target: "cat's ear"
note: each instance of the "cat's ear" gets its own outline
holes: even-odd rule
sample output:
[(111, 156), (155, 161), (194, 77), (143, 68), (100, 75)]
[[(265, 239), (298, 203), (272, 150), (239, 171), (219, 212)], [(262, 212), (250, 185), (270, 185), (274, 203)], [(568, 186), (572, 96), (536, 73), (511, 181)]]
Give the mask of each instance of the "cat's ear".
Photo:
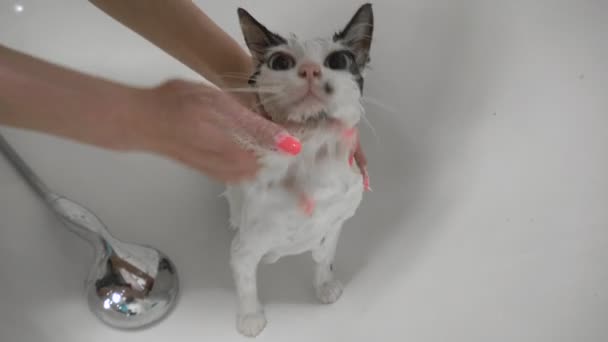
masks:
[(334, 35), (333, 40), (341, 43), (348, 47), (355, 55), (357, 63), (361, 69), (369, 62), (369, 53), (372, 41), (373, 27), (373, 13), (371, 4), (367, 3), (360, 7), (343, 30)]
[(253, 56), (258, 62), (262, 62), (265, 54), (268, 48), (279, 45), (286, 44), (287, 42), (284, 38), (270, 31), (260, 23), (244, 9), (238, 7), (238, 15), (240, 24), (244, 37), (246, 43)]

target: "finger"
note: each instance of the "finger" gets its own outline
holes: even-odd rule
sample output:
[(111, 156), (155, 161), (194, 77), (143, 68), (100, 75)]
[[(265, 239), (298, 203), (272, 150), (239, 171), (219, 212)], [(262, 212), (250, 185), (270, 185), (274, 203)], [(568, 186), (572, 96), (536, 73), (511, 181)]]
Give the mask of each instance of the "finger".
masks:
[(205, 157), (207, 158), (206, 162), (215, 172), (223, 174), (219, 177), (223, 180), (242, 180), (254, 177), (259, 169), (259, 166), (255, 157), (250, 154), (241, 152), (228, 156), (217, 154), (213, 154)]
[(231, 141), (217, 152), (212, 152), (217, 159), (223, 161), (224, 165), (227, 167), (253, 174), (259, 169), (258, 157), (253, 152), (245, 150), (240, 146)]
[[(225, 156), (218, 154), (210, 153), (206, 151), (202, 151), (196, 148), (180, 148), (166, 153), (169, 157), (187, 166), (197, 170), (216, 180), (224, 182), (241, 180), (251, 178), (257, 170), (257, 165), (253, 162), (242, 162), (226, 160)], [(254, 160), (251, 156), (247, 156)]]
[(184, 134), (180, 137), (181, 143), (187, 146), (190, 145), (201, 150), (216, 153), (220, 153), (229, 149), (231, 152), (236, 149), (243, 150), (243, 147), (239, 146), (229, 132), (223, 130), (215, 124), (207, 122), (202, 122), (190, 126), (186, 129)]
[(248, 173), (255, 174), (260, 167), (257, 157), (252, 153), (240, 150), (236, 150), (228, 156), (226, 161), (235, 169)]
[(297, 155), (301, 149), (301, 144), (298, 139), (288, 133), (286, 129), (274, 123), (251, 111), (226, 94), (222, 94), (218, 102), (219, 108), (224, 116), (230, 120), (230, 125), (236, 130), (236, 134), (247, 140), (259, 147), (272, 150), (278, 150), (291, 155)]
[(234, 138), (215, 126), (206, 124), (201, 126), (191, 134), (191, 139), (184, 141), (185, 145), (189, 144), (194, 145), (191, 147), (198, 150), (202, 153), (206, 152), (215, 155), (217, 160), (208, 162), (218, 163), (223, 159), (223, 163), (232, 163), (231, 167), (235, 169), (253, 170), (256, 171), (258, 167), (256, 157), (251, 151), (247, 151), (244, 147), (235, 142)]
[(214, 165), (208, 164), (202, 164), (195, 160), (190, 160), (186, 159), (185, 165), (190, 167), (196, 170), (217, 181), (225, 183), (233, 183), (254, 178), (256, 173), (255, 169), (240, 169), (218, 167)]
[(204, 161), (205, 163), (219, 166), (224, 169), (233, 169), (237, 171), (255, 172), (258, 168), (256, 156), (250, 151), (248, 151), (234, 141), (234, 138), (213, 124), (205, 123), (193, 126), (194, 129), (189, 129), (190, 132), (181, 139), (182, 144), (179, 148), (173, 148), (173, 153), (182, 154), (185, 146), (198, 152), (192, 155), (197, 155), (205, 156)]

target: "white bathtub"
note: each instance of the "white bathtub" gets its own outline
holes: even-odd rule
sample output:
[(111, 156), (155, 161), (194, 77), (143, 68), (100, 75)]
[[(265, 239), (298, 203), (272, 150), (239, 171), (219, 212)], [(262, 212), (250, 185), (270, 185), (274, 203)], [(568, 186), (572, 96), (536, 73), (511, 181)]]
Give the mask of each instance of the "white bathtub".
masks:
[[(343, 297), (333, 306), (318, 305), (311, 290), (312, 264), (308, 256), (292, 257), (260, 270), (260, 289), (269, 322), (260, 341), (548, 341), (602, 342), (608, 340), (608, 28), (607, 1), (474, 1), (375, 1), (376, 28), (372, 52), (373, 68), (366, 79), (366, 95), (384, 103), (384, 107), (368, 104), (368, 116), (377, 131), (377, 139), (363, 127), (363, 140), (370, 162), (373, 192), (365, 195), (360, 212), (348, 223), (338, 249), (337, 274), (347, 284)], [(62, 228), (4, 160), (0, 158), (0, 342), (35, 341), (243, 341), (234, 328), (235, 301), (228, 260), (227, 206), (218, 196), (222, 189), (201, 175), (160, 157), (113, 153), (46, 136), (1, 127), (2, 133), (55, 190), (93, 209), (119, 238), (157, 246), (171, 257), (181, 273), (182, 298), (172, 315), (155, 328), (135, 333), (118, 332), (105, 327), (89, 313), (81, 290), (91, 256), (87, 246)], [(194, 73), (84, 1), (2, 0), (0, 7), (0, 43), (67, 66), (131, 84), (152, 85), (171, 77), (197, 78)], [(360, 1), (223, 1), (197, 1), (209, 14), (240, 41), (235, 9), (242, 4), (276, 31), (312, 36), (334, 32), (348, 19)]]

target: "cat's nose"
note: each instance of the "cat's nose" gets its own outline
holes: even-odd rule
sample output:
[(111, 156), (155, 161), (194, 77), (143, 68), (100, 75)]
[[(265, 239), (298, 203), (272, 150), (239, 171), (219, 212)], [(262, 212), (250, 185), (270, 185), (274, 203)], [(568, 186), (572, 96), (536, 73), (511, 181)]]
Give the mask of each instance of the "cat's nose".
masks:
[(310, 81), (316, 78), (319, 79), (321, 76), (321, 69), (319, 65), (318, 64), (310, 63), (305, 63), (300, 66), (298, 70), (298, 74), (301, 78), (306, 79)]

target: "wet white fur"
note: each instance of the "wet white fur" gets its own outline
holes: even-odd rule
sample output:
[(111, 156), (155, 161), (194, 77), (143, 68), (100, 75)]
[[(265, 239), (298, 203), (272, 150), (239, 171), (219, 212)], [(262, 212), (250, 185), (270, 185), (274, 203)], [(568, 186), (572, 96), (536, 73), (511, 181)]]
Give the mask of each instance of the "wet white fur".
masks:
[[(263, 308), (258, 299), (256, 283), (256, 270), (260, 262), (273, 263), (283, 256), (298, 254), (311, 251), (315, 266), (313, 284), (319, 300), (324, 303), (334, 303), (342, 293), (342, 284), (333, 277), (333, 261), (340, 232), (345, 221), (353, 216), (361, 201), (363, 190), (362, 178), (358, 170), (348, 164), (348, 149), (341, 145), (342, 137), (334, 132), (319, 129), (310, 131), (303, 138), (303, 149), (297, 157), (286, 156), (279, 153), (267, 153), (262, 157), (263, 167), (255, 180), (236, 185), (228, 186), (225, 195), (230, 205), (230, 225), (237, 230), (231, 248), (231, 262), (238, 298), (237, 328), (245, 336), (255, 336), (265, 327), (266, 321)], [(352, 75), (347, 71), (333, 71), (323, 66), (324, 59), (330, 52), (343, 47), (330, 40), (319, 40), (300, 42), (292, 37), (287, 46), (277, 47), (293, 55), (297, 62), (296, 67), (288, 71), (273, 71), (264, 66), (257, 80), (258, 87), (277, 86), (283, 94), (274, 101), (265, 102), (265, 109), (271, 113), (289, 113), (290, 118), (303, 119), (324, 110), (332, 117), (340, 119), (352, 126), (358, 122), (363, 112), (360, 102), (360, 91)], [(326, 97), (323, 104), (309, 103), (294, 105), (293, 101), (300, 97), (307, 81), (297, 76), (298, 65), (305, 62), (314, 62), (322, 65), (321, 88), (325, 81), (329, 81), (334, 89), (333, 94)], [(282, 185), (288, 175), (295, 176), (297, 188), (315, 201), (316, 207), (311, 217), (300, 208), (297, 195)], [(319, 150), (327, 147), (327, 155), (323, 158), (316, 158)], [(263, 103), (274, 94), (260, 94)]]
[(359, 103), (360, 93), (357, 83), (353, 80), (353, 76), (348, 71), (342, 70), (337, 71), (322, 67), (322, 79), (319, 83), (329, 82), (334, 88), (334, 93), (330, 96), (326, 96), (326, 104), (313, 103), (292, 104), (302, 96), (307, 81), (297, 75), (298, 66), (307, 62), (317, 63), (322, 66), (326, 56), (331, 52), (344, 49), (344, 46), (329, 39), (319, 39), (304, 41), (300, 41), (295, 37), (288, 39), (288, 44), (269, 49), (268, 55), (278, 51), (287, 52), (296, 59), (297, 63), (296, 67), (288, 71), (275, 71), (263, 65), (256, 83), (259, 88), (275, 88), (280, 94), (275, 94), (266, 92), (260, 93), (260, 98), (267, 112), (280, 114), (289, 113), (290, 120), (304, 120), (324, 110), (332, 116), (340, 119), (352, 127), (359, 121), (363, 109)]

